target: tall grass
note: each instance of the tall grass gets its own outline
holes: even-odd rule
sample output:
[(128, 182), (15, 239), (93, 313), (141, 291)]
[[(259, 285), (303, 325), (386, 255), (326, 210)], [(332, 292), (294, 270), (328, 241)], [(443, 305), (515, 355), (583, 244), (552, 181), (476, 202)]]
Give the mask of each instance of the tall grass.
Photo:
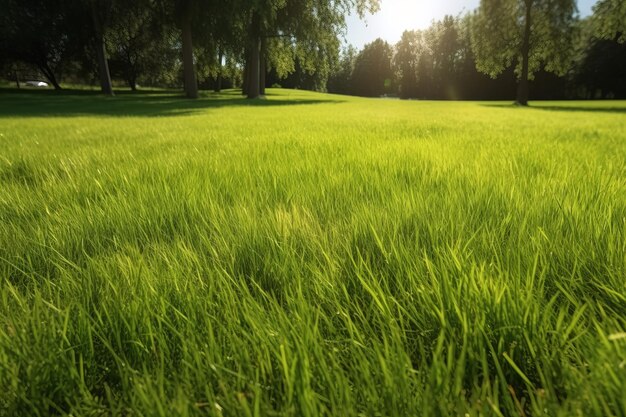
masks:
[(626, 416), (626, 105), (622, 102), (584, 103), (540, 103), (528, 110), (502, 104), (381, 101), (272, 89), (268, 100), (248, 103), (232, 92), (192, 102), (164, 93), (103, 98), (86, 94), (2, 94), (0, 105), (0, 416), (197, 416)]

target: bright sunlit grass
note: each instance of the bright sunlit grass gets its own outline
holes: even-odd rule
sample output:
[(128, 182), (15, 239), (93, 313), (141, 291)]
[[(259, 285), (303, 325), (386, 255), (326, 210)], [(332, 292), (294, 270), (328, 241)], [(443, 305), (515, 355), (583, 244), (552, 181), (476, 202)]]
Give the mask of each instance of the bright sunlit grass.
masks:
[(360, 99), (288, 90), (270, 90), (267, 101), (246, 102), (234, 91), (191, 102), (168, 93), (124, 94), (105, 99), (87, 92), (55, 94), (50, 92), (10, 93), (4, 90), (0, 100), (0, 415), (145, 416), (445, 416), (591, 416), (626, 415), (626, 102), (546, 102), (522, 110), (506, 103), (428, 102)]

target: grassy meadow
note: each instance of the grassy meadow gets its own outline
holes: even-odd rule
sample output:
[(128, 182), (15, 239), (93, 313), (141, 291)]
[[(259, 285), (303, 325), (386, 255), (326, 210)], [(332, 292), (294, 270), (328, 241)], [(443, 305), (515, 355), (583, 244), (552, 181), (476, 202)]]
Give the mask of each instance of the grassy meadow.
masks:
[(505, 103), (433, 102), (354, 98), (270, 88), (267, 100), (245, 101), (235, 90), (190, 101), (168, 92), (129, 93), (106, 99), (90, 92), (4, 91), (0, 93), (0, 416), (408, 416), (626, 416), (626, 102), (538, 102), (525, 109)]

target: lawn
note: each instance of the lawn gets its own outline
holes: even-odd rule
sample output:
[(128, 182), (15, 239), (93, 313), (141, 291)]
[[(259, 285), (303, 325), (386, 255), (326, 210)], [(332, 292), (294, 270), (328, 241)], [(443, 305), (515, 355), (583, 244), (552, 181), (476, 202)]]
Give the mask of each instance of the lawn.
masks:
[(392, 416), (626, 416), (626, 102), (536, 102), (528, 110), (505, 103), (433, 102), (353, 98), (282, 89), (270, 89), (267, 100), (246, 101), (234, 90), (192, 101), (164, 91), (104, 98), (87, 91), (57, 92), (1, 90), (0, 99), (0, 416)]

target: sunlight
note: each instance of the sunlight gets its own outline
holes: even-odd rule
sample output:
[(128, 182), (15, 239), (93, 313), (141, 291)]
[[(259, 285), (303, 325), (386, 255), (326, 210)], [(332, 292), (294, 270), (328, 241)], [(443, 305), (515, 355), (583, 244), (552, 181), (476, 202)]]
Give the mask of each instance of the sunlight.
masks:
[(437, 17), (437, 11), (438, 7), (436, 3), (431, 1), (415, 0), (387, 0), (382, 2), (381, 7), (381, 16), (384, 22), (385, 28), (387, 32), (394, 32), (401, 28), (413, 28), (417, 26), (422, 22), (427, 24), (433, 19)]
[(359, 46), (372, 41), (378, 37), (382, 38), (390, 42), (395, 42), (400, 39), (403, 30), (423, 29), (429, 26), (433, 20), (441, 19), (446, 14), (456, 15), (474, 9), (478, 4), (478, 0), (442, 0), (437, 2), (424, 0), (381, 0), (380, 11), (373, 15), (366, 16), (365, 21), (361, 21), (355, 16), (349, 16), (348, 21), (349, 32), (347, 41)]
[[(446, 14), (455, 16), (473, 11), (479, 4), (479, 0), (381, 0), (379, 12), (373, 15), (367, 15), (364, 22), (354, 15), (349, 16), (347, 20), (348, 30), (346, 41), (351, 44), (361, 47), (366, 43), (370, 42), (379, 37), (393, 44), (399, 40), (404, 30), (423, 29), (427, 28), (433, 20), (442, 19)], [(586, 16), (591, 13), (591, 9), (596, 0), (577, 0), (580, 16)]]

